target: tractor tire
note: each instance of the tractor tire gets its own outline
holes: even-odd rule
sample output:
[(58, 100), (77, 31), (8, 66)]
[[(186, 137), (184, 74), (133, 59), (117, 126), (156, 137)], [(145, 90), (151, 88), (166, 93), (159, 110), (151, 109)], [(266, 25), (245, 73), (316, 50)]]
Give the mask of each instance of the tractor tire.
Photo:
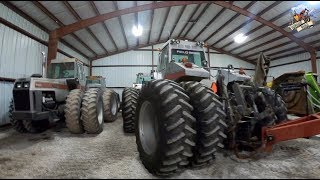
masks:
[(116, 120), (117, 119), (118, 105), (117, 99), (116, 92), (112, 91), (113, 90), (106, 89), (103, 94), (104, 113), (104, 121), (107, 122), (112, 122)]
[(125, 88), (122, 95), (122, 109), (123, 125), (123, 129), (125, 133), (134, 133), (135, 131), (135, 122), (136, 110), (139, 94), (139, 90), (131, 87), (129, 88)]
[(13, 127), (13, 129), (14, 129), (18, 132), (22, 133), (26, 133), (27, 131), (23, 124), (22, 120), (17, 120), (13, 119), (12, 115), (13, 109), (14, 111), (13, 99), (11, 99), (10, 103), (8, 117), (9, 115), (10, 122)]
[(43, 132), (48, 129), (50, 124), (49, 120), (45, 119), (46, 120), (39, 120), (35, 121), (29, 120), (23, 120), (23, 124), (26, 130), (31, 133), (39, 133)]
[(224, 147), (223, 142), (227, 136), (224, 132), (227, 130), (226, 115), (224, 111), (222, 103), (218, 100), (218, 96), (210, 89), (198, 82), (190, 81), (181, 83), (182, 87), (186, 90), (187, 94), (190, 98), (190, 103), (194, 108), (191, 114), (197, 119), (196, 127), (197, 131), (196, 140), (196, 145), (193, 151), (194, 155), (191, 160), (192, 167), (198, 167), (211, 164), (215, 157), (215, 152), (220, 149)]
[(84, 129), (82, 123), (80, 119), (81, 115), (81, 108), (83, 95), (83, 91), (80, 89), (75, 89), (71, 91), (70, 92), (68, 96), (67, 96), (65, 108), (65, 119), (66, 125), (70, 132), (75, 134), (79, 134), (84, 133)]
[(102, 91), (100, 89), (96, 88), (91, 88), (85, 92), (83, 97), (81, 111), (81, 116), (80, 118), (82, 122), (85, 131), (90, 134), (98, 134), (102, 132), (103, 131), (104, 119), (103, 114), (104, 110), (103, 103)]
[(276, 106), (275, 114), (277, 118), (278, 119), (274, 122), (277, 124), (278, 124), (287, 120), (288, 119), (287, 114), (287, 109), (286, 104), (282, 99), (282, 97), (278, 94), (276, 94), (277, 98), (276, 96), (276, 104), (275, 108)]
[(172, 81), (160, 79), (158, 80), (153, 80), (148, 82), (142, 87), (138, 101), (135, 123), (136, 132), (135, 130), (136, 141), (141, 161), (147, 170), (151, 173), (160, 176), (167, 176), (182, 172), (189, 163), (189, 159), (193, 156), (192, 151), (192, 147), (196, 145), (194, 141), (196, 132), (192, 125), (196, 122), (195, 118), (191, 115), (192, 107), (188, 102), (189, 98), (178, 84)]

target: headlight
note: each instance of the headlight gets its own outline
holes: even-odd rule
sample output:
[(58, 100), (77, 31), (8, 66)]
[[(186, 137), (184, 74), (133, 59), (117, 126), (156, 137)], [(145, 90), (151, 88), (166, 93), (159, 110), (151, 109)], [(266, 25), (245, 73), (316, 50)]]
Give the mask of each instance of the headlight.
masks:
[(20, 82), (21, 83), (17, 83), (16, 86), (17, 88), (21, 88), (22, 87), (22, 83)]
[(197, 42), (196, 45), (202, 47), (204, 46), (204, 42)]
[(180, 40), (178, 39), (172, 39), (170, 42), (170, 44), (175, 44), (173, 43), (179, 44), (180, 42)]
[(29, 88), (29, 83), (27, 82), (24, 83), (24, 88)]

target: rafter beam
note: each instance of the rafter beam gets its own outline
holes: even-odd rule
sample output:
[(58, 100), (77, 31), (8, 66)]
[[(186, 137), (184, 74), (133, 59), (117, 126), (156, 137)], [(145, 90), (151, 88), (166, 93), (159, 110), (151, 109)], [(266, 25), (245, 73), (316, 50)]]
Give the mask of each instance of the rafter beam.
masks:
[(184, 31), (188, 24), (188, 23), (199, 9), (201, 6), (201, 4), (198, 4), (191, 14), (191, 15), (188, 19), (183, 27), (180, 31), (177, 36), (180, 37), (182, 32)]
[[(71, 13), (78, 21), (82, 20), (82, 19), (79, 15), (67, 1), (63, 1), (64, 4)], [(89, 33), (99, 45), (107, 54), (108, 52), (105, 47), (104, 47), (100, 41), (94, 34), (88, 26), (86, 29)]]
[[(219, 28), (216, 30), (203, 41), (206, 42), (210, 39), (215, 35), (218, 33), (230, 23), (238, 17), (240, 16), (240, 13), (237, 13), (232, 17), (225, 23)], [(243, 8), (246, 10), (252, 6), (252, 5), (256, 3), (256, 1), (253, 1), (246, 6)], [(215, 42), (219, 42), (223, 39), (221, 38), (217, 41)], [(212, 46), (213, 46), (217, 43), (213, 43)]]
[[(281, 35), (277, 37), (269, 40), (269, 41), (266, 42), (258, 45), (253, 48), (255, 49), (257, 48), (271, 43), (277, 41), (277, 40), (286, 38), (286, 36), (282, 35)], [(320, 32), (316, 32), (299, 38), (299, 39), (303, 39), (313, 36), (312, 34), (318, 35), (317, 34)], [(248, 48), (250, 49), (245, 49), (245, 50), (238, 53), (238, 55), (240, 55), (250, 51), (254, 49), (252, 48)], [(316, 24), (320, 23), (320, 20), (315, 23)], [(272, 33), (270, 32), (268, 33), (265, 34), (268, 35)], [(299, 32), (294, 32), (291, 34), (295, 34)], [(285, 24), (282, 26), (280, 27), (286, 26), (286, 24)], [(258, 36), (262, 38), (264, 36)], [(258, 39), (256, 38), (254, 39), (252, 40), (254, 40)], [(293, 43), (292, 40), (291, 43)]]
[[(147, 39), (148, 45), (150, 43), (150, 39), (151, 35), (152, 27), (154, 15), (154, 9), (151, 10), (151, 14), (150, 19), (151, 17), (150, 24), (150, 30), (148, 34), (148, 41)], [(156, 3), (156, 1), (151, 2), (154, 3)]]
[[(245, 51), (247, 52), (251, 50), (254, 50), (265, 45), (270, 43), (275, 42), (275, 41), (283, 38), (284, 37), (280, 36), (276, 38), (266, 42), (254, 47), (247, 50)], [(275, 49), (282, 47), (286, 45), (288, 45), (294, 42), (290, 41), (287, 41), (289, 42), (282, 43), (278, 45), (268, 48), (263, 50), (263, 52), (265, 52)], [(310, 37), (315, 36), (320, 34), (320, 31), (319, 31), (300, 37), (300, 39), (305, 39)], [(248, 58), (256, 55), (260, 53), (261, 52), (257, 52), (257, 53), (250, 54), (245, 57)], [(240, 53), (242, 54), (245, 52)], [(311, 44), (313, 44), (312, 41)]]
[(186, 8), (186, 5), (184, 5), (182, 9), (180, 11), (177, 17), (178, 17), (175, 22), (171, 30), (170, 31), (170, 35), (168, 39), (172, 37), (172, 35), (176, 27), (182, 16), (182, 15), (184, 12)]
[(197, 35), (192, 39), (194, 40), (208, 28), (206, 27), (209, 27), (216, 19), (220, 17), (222, 13), (226, 10), (226, 8), (222, 8), (217, 14), (217, 15), (212, 18), (204, 27), (205, 28), (200, 29), (202, 30), (197, 33), (199, 34), (195, 34)]
[[(129, 48), (128, 42), (125, 32), (121, 17), (120, 15), (117, 17), (120, 24), (121, 31), (125, 40), (126, 47)], [(117, 6), (117, 1), (112, 1), (116, 11), (119, 11), (118, 4)], [(97, 15), (96, 17), (98, 17)]]
[(212, 3), (214, 3), (223, 7), (225, 7), (236, 12), (240, 13), (265, 25), (268, 26), (273, 29), (284, 35), (296, 43), (301, 47), (307, 51), (311, 53), (311, 52), (315, 52), (315, 49), (311, 46), (299, 39), (290, 33), (272, 23), (271, 22), (264, 19), (259, 16), (255, 15), (250, 12), (236, 6), (235, 6), (223, 1), (215, 1)]
[[(254, 63), (256, 62), (252, 61), (249, 60), (234, 54), (228, 52), (223, 50), (223, 49), (218, 48), (214, 47), (207, 46), (209, 47), (209, 48), (224, 54), (234, 57), (238, 59), (242, 60), (251, 64), (256, 64)], [(184, 40), (182, 39), (192, 41), (191, 39), (184, 37), (178, 37), (178, 39)]]
[[(51, 19), (59, 25), (59, 26), (64, 27), (65, 25), (57, 18), (45, 7), (40, 3), (37, 1), (32, 1), (35, 6), (36, 6)], [(71, 35), (77, 40), (92, 53), (95, 55), (97, 55), (90, 47), (81, 40), (78, 36), (73, 33)], [(58, 39), (61, 37), (57, 37)]]
[(187, 36), (190, 31), (199, 20), (208, 8), (210, 7), (211, 3), (208, 3), (201, 12), (196, 19), (196, 20), (193, 21), (192, 24), (186, 32), (184, 36), (184, 37), (188, 37)]
[(171, 8), (170, 6), (167, 10), (166, 15), (165, 13), (165, 18), (161, 26), (161, 30), (159, 35), (157, 41), (159, 41), (163, 32), (163, 30), (167, 21), (167, 19), (171, 9)]
[[(273, 22), (284, 16), (289, 13), (290, 13), (290, 10), (289, 10), (287, 11), (286, 11), (278, 15), (270, 20), (268, 21)], [(253, 33), (259, 30), (264, 27), (266, 27), (263, 24), (259, 26), (248, 32), (243, 35), (248, 36)], [(248, 21), (237, 28), (235, 30), (233, 33), (239, 30), (251, 22), (253, 21), (250, 20)], [(234, 42), (233, 40), (231, 41), (225, 45), (220, 48), (224, 48), (233, 44)], [(243, 44), (240, 45), (242, 46), (239, 46), (231, 49), (230, 52), (238, 48), (243, 47), (242, 45), (245, 45), (245, 44), (248, 45), (245, 43)]]
[(116, 52), (111, 52), (108, 56), (107, 54), (99, 55), (93, 58), (91, 58), (92, 61), (104, 58), (110, 56), (121, 53), (129, 51), (134, 50), (141, 48), (142, 48), (154, 45), (166, 42), (168, 40), (163, 40), (159, 42), (155, 42), (146, 44), (141, 44), (138, 46), (131, 47), (126, 49), (122, 49)]
[[(135, 7), (127, 8), (119, 10), (114, 11), (109, 13), (101, 14), (101, 15), (86, 19), (77, 22), (66, 26), (65, 27), (61, 27), (51, 32), (50, 35), (52, 40), (59, 38), (60, 38), (66, 35), (87, 27), (100, 22), (113, 18), (117, 17), (118, 18), (122, 16), (123, 15), (137, 12), (150, 10), (174, 6), (179, 6), (183, 5), (196, 4), (207, 3), (211, 1), (164, 1), (162, 2), (147, 4)], [(52, 59), (56, 57), (56, 51), (53, 43), (49, 43), (49, 49), (52, 47), (54, 50), (52, 50), (50, 56), (48, 56), (49, 63)], [(116, 2), (114, 5), (117, 6)], [(50, 44), (52, 45), (51, 47)]]
[[(291, 9), (288, 10), (278, 15), (270, 20), (268, 21), (273, 22), (281, 18), (287, 14), (289, 14), (291, 11)], [(229, 50), (231, 52), (236, 50), (247, 45), (251, 44), (251, 43), (255, 41), (252, 40), (250, 41), (249, 41), (233, 48)], [(255, 28), (247, 33), (245, 33), (245, 36), (250, 36), (248, 35), (252, 34), (257, 31), (266, 26), (263, 24)], [(285, 23), (285, 24), (281, 26), (281, 27), (285, 28), (287, 25), (287, 23)], [(230, 45), (234, 43), (234, 41), (229, 42), (231, 43)], [(277, 31), (273, 30), (272, 29), (272, 33)]]
[[(268, 55), (268, 56), (272, 56), (284, 53), (290, 51), (301, 48), (300, 46), (296, 46), (282, 50), (269, 54)], [(320, 42), (319, 38), (318, 40), (315, 40), (308, 43), (309, 44), (315, 44)]]
[[(218, 43), (222, 40), (228, 37), (246, 25), (252, 22), (253, 20), (254, 19), (250, 19), (248, 20), (244, 23), (236, 28), (230, 32), (223, 36), (214, 43), (212, 44), (215, 45)], [(257, 14), (257, 16), (260, 16), (272, 9), (276, 6), (280, 4), (281, 3), (283, 2), (281, 1), (277, 1), (275, 2)], [(246, 7), (244, 9), (246, 10), (250, 7)], [(220, 47), (223, 48), (225, 47)]]
[[(11, 3), (7, 1), (0, 1), (0, 3), (1, 3), (10, 9), (24, 18), (34, 25), (41, 29), (42, 30), (48, 33), (50, 33), (50, 30), (45, 27), (41, 24), (36, 21), (31, 17), (25, 13), (21, 10)], [(60, 39), (60, 42), (64, 44), (71, 49), (84, 57), (88, 59), (90, 58), (82, 52), (78, 49), (77, 49), (73, 46), (65, 41), (66, 40)]]
[[(101, 22), (105, 31), (110, 39), (111, 39), (113, 45), (116, 49), (117, 52), (118, 50), (118, 48), (113, 37), (110, 32), (105, 23), (106, 22)], [(94, 2), (93, 1), (89, 1), (91, 6), (94, 11), (96, 15), (101, 15)]]

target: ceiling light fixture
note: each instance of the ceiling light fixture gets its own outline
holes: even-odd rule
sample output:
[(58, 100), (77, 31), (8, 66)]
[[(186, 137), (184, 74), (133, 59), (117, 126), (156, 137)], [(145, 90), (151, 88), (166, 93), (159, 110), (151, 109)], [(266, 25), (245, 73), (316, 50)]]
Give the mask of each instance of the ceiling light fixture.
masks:
[(312, 5), (319, 4), (320, 2), (320, 1), (308, 1), (308, 3)]
[(238, 35), (234, 37), (234, 41), (237, 43), (241, 43), (245, 41), (247, 38), (248, 37), (243, 35), (245, 34), (240, 33), (242, 34), (238, 34)]
[(141, 36), (143, 31), (143, 29), (141, 25), (139, 23), (138, 26), (136, 26), (134, 25), (132, 29), (132, 32), (134, 36)]

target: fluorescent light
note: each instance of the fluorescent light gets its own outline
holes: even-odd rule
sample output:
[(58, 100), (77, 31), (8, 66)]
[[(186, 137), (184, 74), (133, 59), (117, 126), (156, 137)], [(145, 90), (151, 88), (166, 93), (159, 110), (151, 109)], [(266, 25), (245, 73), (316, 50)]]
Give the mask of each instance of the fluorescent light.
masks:
[(234, 41), (237, 43), (241, 43), (245, 41), (247, 38), (248, 37), (243, 35), (245, 34), (240, 33), (242, 34), (238, 34), (238, 35), (234, 37)]
[(132, 33), (136, 36), (141, 36), (142, 34), (143, 29), (141, 25), (139, 24), (138, 23), (138, 27), (134, 25), (132, 29)]
[(308, 1), (309, 4), (314, 5), (320, 3), (320, 1)]

